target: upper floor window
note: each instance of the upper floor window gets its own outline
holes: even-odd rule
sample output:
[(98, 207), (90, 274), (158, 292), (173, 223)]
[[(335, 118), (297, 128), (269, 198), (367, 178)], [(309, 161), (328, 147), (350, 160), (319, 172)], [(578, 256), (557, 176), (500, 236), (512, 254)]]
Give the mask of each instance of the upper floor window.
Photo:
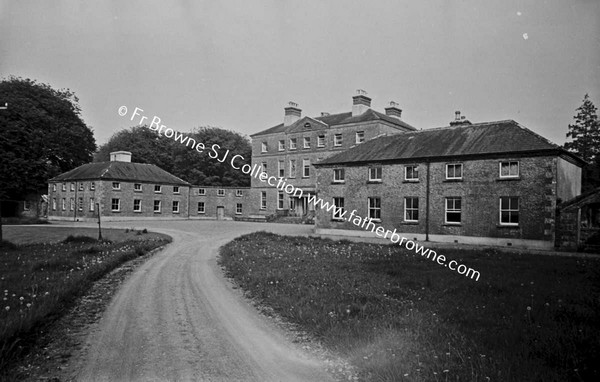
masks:
[(198, 195), (202, 195), (201, 196), (206, 194), (206, 189), (202, 188), (199, 188), (198, 191)]
[(381, 182), (382, 180), (382, 167), (371, 167), (373, 168), (369, 168), (369, 181), (374, 182)]
[(155, 193), (159, 193), (163, 192), (161, 190), (161, 185), (155, 185), (154, 187), (154, 191)]
[(463, 169), (463, 165), (461, 164), (447, 164), (446, 167), (446, 179), (462, 179)]
[(283, 160), (279, 160), (278, 163), (278, 176), (282, 178), (285, 176), (285, 165)]
[(310, 175), (310, 160), (308, 159), (304, 159), (303, 162), (303, 177), (309, 177)]
[(462, 207), (462, 201), (460, 197), (447, 197), (445, 200), (445, 222), (452, 224), (457, 224), (461, 223)]
[(217, 196), (225, 196), (225, 190), (223, 189), (218, 189), (217, 192)]
[(62, 183), (62, 191), (66, 191), (66, 183)]
[(325, 147), (325, 135), (319, 135), (317, 138), (317, 147)]
[(261, 145), (261, 152), (268, 152), (268, 147), (267, 142), (262, 142)]
[(500, 225), (518, 225), (519, 221), (519, 197), (500, 197)]
[(54, 193), (57, 189), (57, 187), (55, 183), (53, 184), (52, 185), (52, 190)]
[(236, 192), (236, 196), (239, 197), (243, 196), (243, 190), (239, 189), (237, 189)]
[(266, 209), (267, 207), (267, 200), (266, 191), (262, 191), (261, 194), (261, 200), (260, 209)]
[(138, 183), (135, 183), (134, 186), (134, 191), (142, 191), (142, 184)]
[(519, 162), (517, 161), (503, 161), (499, 163), (500, 178), (515, 178), (519, 177), (520, 173), (519, 168)]
[(364, 131), (359, 131), (355, 133), (357, 134), (356, 135), (355, 142), (357, 144), (363, 143), (365, 139)]
[(70, 189), (71, 191), (75, 191), (75, 184), (72, 182), (70, 185)]
[(283, 140), (279, 140), (278, 145), (278, 150), (280, 151), (284, 151), (285, 149), (285, 141)]
[(290, 163), (289, 176), (291, 178), (295, 178), (296, 176), (296, 161), (295, 159), (291, 159), (289, 163)]
[(303, 140), (303, 148), (310, 148), (310, 137), (304, 137)]
[(405, 180), (410, 181), (414, 181), (418, 180), (418, 167), (415, 165), (407, 165), (409, 166), (405, 166)]
[(334, 169), (333, 172), (334, 178), (333, 176), (333, 181), (341, 183), (345, 181), (345, 169)]
[(342, 134), (340, 133), (334, 135), (334, 146), (339, 147), (337, 146), (342, 146), (343, 141)]
[(80, 184), (79, 182), (79, 191), (84, 191), (84, 185), (82, 181)]
[(290, 138), (289, 142), (289, 146), (290, 150), (295, 150), (297, 147), (297, 139), (295, 138)]
[(173, 193), (178, 194), (180, 193), (180, 187), (178, 186), (173, 186)]
[(115, 190), (119, 190), (121, 189), (120, 184), (120, 182), (112, 182), (112, 189)]
[(91, 182), (90, 185), (90, 190), (95, 190), (95, 182)]

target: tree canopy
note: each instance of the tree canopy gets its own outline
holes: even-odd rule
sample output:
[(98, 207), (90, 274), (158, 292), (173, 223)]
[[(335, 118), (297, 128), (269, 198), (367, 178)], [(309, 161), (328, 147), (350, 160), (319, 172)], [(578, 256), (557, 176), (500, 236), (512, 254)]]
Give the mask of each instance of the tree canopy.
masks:
[[(246, 163), (250, 163), (251, 153), (251, 146), (248, 138), (235, 132), (215, 127), (201, 127), (184, 134), (198, 142), (203, 142), (207, 149), (202, 153), (172, 139), (159, 135), (145, 126), (136, 126), (116, 132), (106, 144), (100, 146), (94, 160), (98, 162), (110, 160), (110, 152), (123, 150), (132, 152), (132, 162), (153, 164), (195, 185), (243, 187), (250, 185), (250, 177), (231, 167), (230, 160), (236, 154), (243, 155)], [(210, 148), (214, 144), (218, 144), (221, 148), (219, 152), (221, 156), (226, 150), (230, 150), (229, 159), (222, 163), (209, 157)]]
[(0, 111), (0, 197), (17, 199), (25, 193), (42, 192), (47, 189), (47, 180), (92, 160), (96, 145), (92, 130), (83, 121), (80, 114), (81, 110), (76, 95), (68, 89), (54, 89), (49, 84), (39, 83), (34, 80), (12, 76), (0, 82), (0, 104), (8, 103), (8, 108)]
[(597, 109), (586, 93), (580, 107), (576, 109), (577, 113), (574, 117), (575, 123), (568, 125), (567, 137), (573, 140), (565, 143), (564, 148), (579, 155), (583, 159), (589, 163), (584, 169), (583, 174), (583, 192), (600, 186), (600, 125), (597, 115)]

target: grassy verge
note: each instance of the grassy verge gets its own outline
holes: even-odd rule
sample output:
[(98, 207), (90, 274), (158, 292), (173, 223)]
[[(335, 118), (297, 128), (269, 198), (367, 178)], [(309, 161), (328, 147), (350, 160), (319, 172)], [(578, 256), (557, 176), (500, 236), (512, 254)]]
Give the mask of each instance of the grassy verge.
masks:
[(136, 257), (145, 255), (149, 251), (169, 242), (171, 238), (156, 234), (139, 235), (143, 237), (120, 242), (98, 241), (94, 238), (83, 236), (70, 236), (62, 242), (49, 244), (35, 244), (16, 246), (4, 241), (0, 247), (0, 294), (2, 301), (0, 312), (0, 377), (5, 366), (25, 352), (35, 340), (37, 331), (64, 314), (77, 298), (81, 295), (97, 280), (121, 264)]
[(600, 380), (600, 282), (600, 260), (500, 253), (493, 249), (477, 250), (439, 249), (439, 253), (481, 272), (480, 282), (468, 279), (398, 246), (334, 241), (315, 238), (287, 237), (261, 232), (240, 237), (222, 248), (220, 260), (228, 275), (255, 298), (272, 307), (279, 315), (302, 326), (330, 348), (342, 354), (361, 370), (361, 379), (377, 381), (461, 381)]

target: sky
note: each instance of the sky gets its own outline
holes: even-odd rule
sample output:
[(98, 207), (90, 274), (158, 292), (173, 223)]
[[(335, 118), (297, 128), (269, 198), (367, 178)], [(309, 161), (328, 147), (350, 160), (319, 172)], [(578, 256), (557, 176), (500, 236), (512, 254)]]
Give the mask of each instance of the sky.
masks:
[[(298, 103), (303, 115), (319, 116), (321, 112), (336, 113), (350, 111), (356, 89), (366, 90), (375, 110), (382, 111), (393, 100), (400, 105), (403, 120), (416, 127), (424, 129), (448, 125), (457, 109), (473, 123), (512, 119), (556, 143), (564, 144), (566, 131), (586, 93), (600, 107), (600, 0), (439, 0), (417, 1), (385, 0), (312, 0), (150, 1), (0, 0), (0, 77), (19, 76), (74, 91), (79, 98), (84, 121), (93, 129), (98, 144), (103, 144), (117, 131), (138, 124), (129, 119), (135, 106), (143, 109), (142, 116), (158, 116), (164, 125), (184, 132), (200, 126), (216, 126), (250, 135), (283, 122), (284, 108), (290, 100)], [(126, 117), (118, 114), (121, 105), (129, 108)]]

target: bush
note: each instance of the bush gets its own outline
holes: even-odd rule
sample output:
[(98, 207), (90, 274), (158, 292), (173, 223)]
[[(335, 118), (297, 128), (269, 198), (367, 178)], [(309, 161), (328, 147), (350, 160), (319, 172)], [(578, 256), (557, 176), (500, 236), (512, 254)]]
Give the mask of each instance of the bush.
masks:
[(2, 240), (0, 243), (0, 249), (10, 250), (14, 250), (17, 249), (17, 245), (11, 242), (6, 240)]
[(80, 235), (76, 236), (70, 235), (62, 242), (65, 243), (96, 243), (97, 239), (88, 236)]

